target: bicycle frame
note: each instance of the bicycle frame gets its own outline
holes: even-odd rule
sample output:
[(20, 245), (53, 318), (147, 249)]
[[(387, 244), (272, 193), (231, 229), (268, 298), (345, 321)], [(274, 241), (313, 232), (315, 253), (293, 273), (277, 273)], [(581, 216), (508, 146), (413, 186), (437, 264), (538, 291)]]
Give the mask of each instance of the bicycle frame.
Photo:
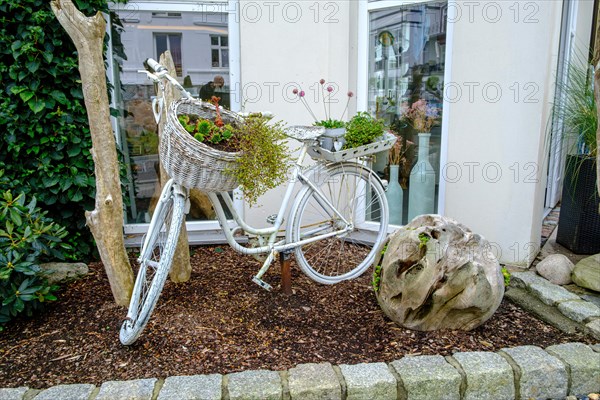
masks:
[[(272, 226), (267, 228), (255, 228), (247, 224), (236, 211), (229, 192), (207, 193), (214, 208), (219, 222), (228, 243), (235, 251), (247, 255), (269, 253), (262, 267), (252, 280), (269, 291), (271, 286), (260, 279), (268, 269), (278, 253), (291, 251), (297, 247), (331, 237), (343, 235), (355, 229), (353, 224), (345, 219), (344, 217), (304, 172), (304, 163), (309, 145), (308, 140), (302, 140), (303, 145), (293, 168), (293, 179), (289, 181), (285, 194)], [(345, 227), (331, 232), (313, 236), (320, 229), (310, 232), (310, 238), (304, 239), (294, 242), (289, 242), (285, 239), (278, 239), (277, 235), (284, 222), (284, 217), (297, 182), (300, 182), (302, 186), (310, 188), (314, 193), (316, 201), (326, 210), (330, 212), (342, 221)], [(150, 79), (160, 84), (164, 92), (163, 78), (181, 91), (183, 97), (194, 98), (182, 86), (163, 69), (160, 69), (153, 74), (148, 71), (139, 71), (147, 74)], [(256, 235), (260, 238), (266, 238), (266, 244), (258, 247), (246, 247), (239, 244), (234, 237), (237, 232), (242, 230), (252, 235)], [(223, 199), (226, 207), (233, 217), (238, 226), (233, 229), (229, 228), (225, 210), (219, 200), (218, 195)], [(174, 191), (181, 194), (188, 195), (188, 190), (170, 180), (164, 187), (172, 186)], [(156, 116), (162, 112), (162, 99), (152, 106)], [(317, 164), (316, 166), (308, 169), (308, 171), (316, 172), (324, 164)], [(293, 215), (293, 208), (288, 215)]]

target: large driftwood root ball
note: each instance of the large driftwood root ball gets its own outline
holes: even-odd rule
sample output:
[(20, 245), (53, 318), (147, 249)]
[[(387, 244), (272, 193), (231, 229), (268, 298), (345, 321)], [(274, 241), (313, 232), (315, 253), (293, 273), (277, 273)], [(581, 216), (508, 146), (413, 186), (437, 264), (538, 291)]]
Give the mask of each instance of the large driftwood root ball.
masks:
[(490, 318), (500, 305), (504, 292), (504, 283), (499, 262), (491, 251), (489, 243), (481, 236), (472, 232), (466, 227), (451, 219), (436, 215), (421, 215), (388, 237), (387, 241), (381, 246), (382, 252), (375, 261), (376, 269), (374, 280), (378, 302), (387, 316), (398, 324), (406, 328), (424, 331), (443, 329), (470, 330), (480, 325)]

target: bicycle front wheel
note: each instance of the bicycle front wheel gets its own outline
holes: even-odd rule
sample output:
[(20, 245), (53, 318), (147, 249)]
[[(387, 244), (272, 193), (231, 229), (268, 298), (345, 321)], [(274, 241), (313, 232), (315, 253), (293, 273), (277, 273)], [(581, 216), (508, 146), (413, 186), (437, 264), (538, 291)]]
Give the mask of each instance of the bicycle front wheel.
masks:
[(295, 256), (301, 270), (315, 281), (325, 284), (333, 284), (341, 281), (358, 277), (369, 267), (374, 260), (378, 246), (386, 238), (388, 223), (388, 207), (384, 189), (379, 179), (370, 169), (354, 163), (344, 163), (331, 166), (312, 180), (318, 191), (308, 188), (300, 194), (300, 199), (293, 213), (290, 239), (294, 242), (304, 241), (334, 232), (345, 231), (345, 232), (298, 246), (295, 250)]
[(140, 252), (139, 263), (139, 269), (131, 298), (127, 316), (120, 329), (120, 340), (122, 344), (129, 345), (135, 342), (145, 327), (155, 307), (170, 270), (184, 215), (185, 198), (183, 194), (174, 192), (174, 186), (169, 183), (165, 188), (157, 205), (147, 234)]

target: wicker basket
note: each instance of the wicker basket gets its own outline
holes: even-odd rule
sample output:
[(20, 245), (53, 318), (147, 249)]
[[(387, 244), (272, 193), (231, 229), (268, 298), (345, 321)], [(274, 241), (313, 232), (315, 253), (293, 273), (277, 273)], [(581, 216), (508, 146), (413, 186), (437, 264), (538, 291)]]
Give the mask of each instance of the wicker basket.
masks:
[[(161, 162), (167, 173), (177, 183), (187, 188), (195, 188), (207, 192), (230, 191), (238, 186), (236, 179), (223, 171), (235, 167), (236, 160), (240, 153), (219, 151), (197, 141), (179, 123), (178, 116), (183, 114), (194, 115), (206, 119), (213, 120), (216, 114), (216, 109), (212, 104), (190, 99), (182, 99), (173, 102), (167, 113), (167, 119), (163, 135), (160, 140), (159, 150)], [(240, 126), (243, 122), (236, 114), (223, 109), (220, 113), (224, 123)]]

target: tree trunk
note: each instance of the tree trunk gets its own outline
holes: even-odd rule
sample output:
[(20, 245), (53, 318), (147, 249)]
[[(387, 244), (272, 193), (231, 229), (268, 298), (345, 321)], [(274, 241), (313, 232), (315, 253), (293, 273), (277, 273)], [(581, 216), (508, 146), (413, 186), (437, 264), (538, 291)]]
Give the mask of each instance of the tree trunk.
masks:
[[(191, 269), (187, 229), (186, 231), (185, 220), (182, 225), (170, 273), (170, 279), (174, 282), (184, 282), (189, 280), (191, 275)], [(159, 126), (159, 141), (162, 137), (167, 118), (167, 111), (174, 100), (179, 99), (181, 95), (178, 90), (171, 85), (166, 84), (164, 96), (165, 100)], [(167, 68), (168, 72), (171, 76), (176, 77), (176, 69), (170, 51), (167, 51), (160, 56), (159, 63)], [(160, 182), (161, 190), (169, 178), (161, 163), (160, 170)], [(157, 96), (162, 96), (162, 91), (159, 85)]]
[(103, 55), (103, 41), (106, 23), (99, 11), (94, 17), (87, 17), (78, 10), (70, 0), (51, 0), (51, 7), (58, 20), (75, 44), (77, 51), (85, 105), (87, 110), (92, 142), (91, 152), (95, 167), (96, 187), (95, 210), (86, 212), (86, 220), (96, 242), (101, 259), (104, 265), (115, 301), (119, 305), (128, 306), (134, 280), (132, 271), (125, 249), (123, 235), (123, 205), (116, 145), (111, 124)]

